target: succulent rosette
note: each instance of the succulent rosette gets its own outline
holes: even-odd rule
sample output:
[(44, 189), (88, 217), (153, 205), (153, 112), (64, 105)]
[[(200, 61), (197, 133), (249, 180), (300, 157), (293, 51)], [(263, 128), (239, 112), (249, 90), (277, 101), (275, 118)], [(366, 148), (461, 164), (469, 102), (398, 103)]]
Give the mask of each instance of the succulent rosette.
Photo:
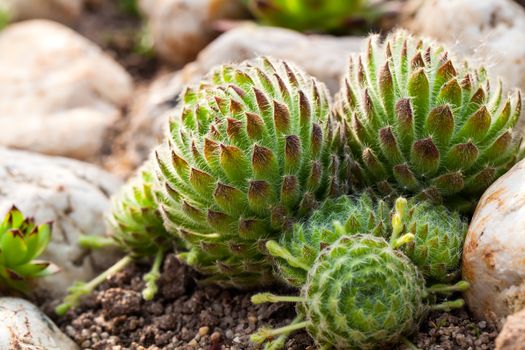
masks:
[(411, 201), (404, 219), (404, 233), (410, 233), (414, 234), (414, 240), (403, 247), (404, 252), (419, 269), (428, 281), (435, 282), (449, 282), (455, 280), (459, 277), (461, 256), (468, 228), (467, 222), (460, 217), (459, 213), (448, 210), (443, 206), (437, 206), (427, 202)]
[(414, 331), (425, 308), (423, 300), (425, 296), (425, 281), (417, 269), (406, 256), (394, 249), (382, 238), (359, 234), (340, 238), (321, 253), (309, 272), (307, 280), (301, 292), (302, 303), (298, 307), (299, 312), (309, 323), (306, 329), (319, 344), (329, 344), (338, 349), (369, 349), (374, 347), (385, 346), (399, 341), (402, 335)]
[(0, 286), (4, 289), (14, 289), (24, 293), (28, 291), (30, 281), (36, 278), (43, 277), (57, 272), (58, 268), (53, 264), (46, 261), (36, 260), (45, 250), (51, 238), (52, 230), (51, 223), (46, 223), (37, 225), (32, 218), (25, 218), (17, 208), (13, 206), (7, 213), (0, 225)]
[(171, 121), (168, 140), (156, 150), (159, 191), (159, 204), (167, 230), (177, 235), (190, 245), (189, 251), (179, 254), (179, 258), (209, 277), (205, 282), (244, 288), (273, 283), (272, 267), (265, 255), (264, 241), (277, 237), (298, 218), (310, 215), (319, 202), (329, 197), (336, 197), (348, 191), (350, 175), (350, 157), (343, 155), (344, 133), (331, 117), (328, 93), (324, 85), (292, 65), (282, 61), (263, 58), (236, 66), (224, 65), (210, 75), (209, 82), (203, 84), (197, 89), (187, 89), (179, 115)]
[(351, 58), (349, 68), (338, 96), (337, 107), (340, 118), (346, 122), (350, 148), (357, 165), (355, 172), (364, 181), (384, 194), (394, 190), (417, 195), (434, 202), (469, 210), (485, 189), (516, 162), (521, 139), (513, 130), (521, 112), (521, 97), (519, 92), (505, 98), (501, 83), (491, 84), (484, 70), (471, 68), (467, 63), (457, 61), (441, 46), (431, 41), (418, 39), (398, 30), (381, 43), (378, 36), (371, 37), (366, 51)]
[(155, 190), (154, 185), (155, 179), (155, 175), (153, 171), (153, 161), (149, 160), (140, 168), (135, 176), (129, 180), (119, 194), (112, 199), (112, 210), (107, 219), (112, 232), (111, 237), (119, 246), (124, 251), (133, 256), (143, 257), (155, 255), (158, 251), (163, 249), (168, 245), (172, 244), (174, 237), (169, 235), (165, 230), (155, 197)]
[(366, 6), (368, 1), (362, 0), (245, 0), (249, 9), (261, 22), (265, 24), (289, 28), (301, 31), (315, 31), (326, 32), (339, 31), (349, 27), (353, 21), (363, 18), (367, 11)]

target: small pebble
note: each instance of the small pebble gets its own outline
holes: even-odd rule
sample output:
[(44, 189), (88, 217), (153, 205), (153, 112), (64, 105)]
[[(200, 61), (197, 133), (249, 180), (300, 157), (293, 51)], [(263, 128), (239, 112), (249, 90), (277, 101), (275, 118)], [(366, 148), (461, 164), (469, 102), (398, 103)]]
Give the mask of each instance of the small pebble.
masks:
[(209, 332), (209, 327), (205, 326), (201, 327), (200, 326), (198, 333), (199, 331), (199, 335), (202, 336), (207, 335)]
[(254, 315), (249, 315), (248, 318), (248, 322), (251, 324), (256, 324), (258, 320), (256, 316)]
[(212, 333), (212, 336), (211, 334), (210, 339), (212, 343), (216, 343), (216, 342), (220, 341), (221, 337), (221, 334), (220, 333), (216, 331), (217, 332)]

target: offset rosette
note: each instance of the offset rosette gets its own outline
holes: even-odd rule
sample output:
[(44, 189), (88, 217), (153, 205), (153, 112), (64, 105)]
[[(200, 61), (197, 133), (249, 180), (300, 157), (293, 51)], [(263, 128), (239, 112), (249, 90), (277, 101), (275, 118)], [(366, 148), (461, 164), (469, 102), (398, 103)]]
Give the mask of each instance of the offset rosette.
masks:
[(28, 292), (29, 282), (34, 279), (52, 274), (58, 271), (58, 267), (47, 261), (36, 260), (45, 250), (51, 238), (51, 224), (47, 223), (36, 225), (32, 218), (25, 218), (17, 208), (13, 206), (7, 213), (0, 225), (0, 288), (5, 289), (14, 289), (24, 293)]
[(130, 179), (119, 193), (113, 197), (112, 206), (112, 210), (107, 219), (112, 232), (111, 237), (118, 245), (121, 249), (133, 256), (140, 257), (155, 255), (158, 251), (173, 243), (169, 241), (174, 239), (165, 230), (155, 197), (155, 186), (154, 188), (155, 176), (153, 170), (153, 160), (148, 160), (138, 171), (136, 175)]
[(413, 234), (415, 238), (403, 247), (405, 253), (419, 269), (428, 281), (437, 282), (449, 282), (458, 279), (462, 251), (468, 228), (467, 222), (463, 221), (458, 213), (449, 211), (443, 206), (436, 206), (426, 202), (411, 202), (404, 221), (404, 232)]

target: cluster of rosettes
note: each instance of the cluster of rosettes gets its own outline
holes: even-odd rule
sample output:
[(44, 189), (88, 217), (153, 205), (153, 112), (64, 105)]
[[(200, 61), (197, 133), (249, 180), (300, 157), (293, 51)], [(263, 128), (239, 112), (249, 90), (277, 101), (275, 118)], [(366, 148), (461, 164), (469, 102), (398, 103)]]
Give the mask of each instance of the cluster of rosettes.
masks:
[(372, 35), (366, 52), (351, 58), (349, 68), (337, 101), (339, 117), (346, 122), (350, 148), (358, 166), (354, 170), (365, 183), (373, 186), (381, 193), (388, 193), (395, 190), (420, 196), (438, 203), (469, 209), (487, 187), (514, 164), (521, 139), (513, 135), (512, 130), (521, 114), (521, 97), (519, 92), (513, 97), (503, 98), (501, 82), (491, 91), (485, 71), (469, 68), (466, 63), (457, 64), (444, 48), (430, 41), (417, 39), (400, 30), (389, 36), (384, 43), (380, 43), (378, 37)]
[[(254, 303), (267, 302), (289, 301), (297, 302), (298, 317), (291, 325), (275, 330), (261, 329), (251, 338), (256, 342), (267, 342), (267, 349), (276, 349), (282, 347), (289, 332), (304, 327), (322, 348), (351, 349), (372, 349), (396, 342), (414, 330), (424, 312), (431, 309), (448, 309), (462, 306), (463, 302), (459, 300), (438, 305), (431, 305), (435, 298), (428, 298), (435, 293), (448, 294), (465, 288), (466, 284), (462, 282), (454, 286), (434, 285), (427, 288), (426, 283), (445, 280), (455, 274), (459, 268), (459, 262), (452, 253), (460, 254), (467, 228), (465, 224), (443, 207), (435, 206), (425, 202), (409, 201), (399, 197), (393, 207), (381, 200), (373, 200), (367, 193), (356, 197), (341, 197), (325, 203), (307, 222), (295, 225), (293, 230), (281, 238), (280, 242), (271, 241), (267, 242), (268, 251), (275, 256), (278, 272), (288, 284), (301, 287), (300, 297), (284, 297), (262, 294), (254, 296)], [(435, 224), (448, 220), (449, 224), (440, 227)]]
[(160, 192), (159, 206), (167, 229), (189, 243), (189, 251), (180, 254), (179, 258), (210, 277), (209, 281), (225, 286), (248, 287), (274, 282), (270, 264), (264, 255), (264, 241), (276, 237), (293, 222), (310, 214), (320, 201), (346, 193), (349, 188), (349, 154), (344, 155), (345, 138), (341, 128), (331, 118), (328, 93), (324, 85), (286, 62), (263, 59), (237, 66), (224, 66), (212, 73), (209, 84), (203, 84), (197, 90), (189, 89), (185, 92), (180, 117), (171, 121), (169, 135), (165, 143), (156, 150), (157, 169)]
[[(467, 284), (425, 286), (425, 282), (449, 282), (456, 278), (466, 225), (450, 208), (470, 210), (481, 192), (517, 161), (520, 141), (511, 131), (521, 112), (520, 94), (504, 99), (501, 84), (491, 91), (484, 71), (457, 64), (441, 46), (396, 31), (382, 43), (373, 35), (365, 53), (353, 57), (333, 110), (325, 85), (288, 63), (267, 58), (218, 68), (198, 87), (186, 89), (177, 115), (170, 122), (165, 139), (136, 178), (116, 198), (109, 222), (113, 232), (112, 239), (130, 255), (91, 282), (76, 286), (63, 311), (103, 280), (105, 276), (125, 266), (131, 258), (155, 256), (152, 270), (146, 277), (145, 299), (153, 298), (163, 255), (173, 241), (178, 249), (178, 258), (206, 276), (203, 282), (243, 288), (272, 284), (279, 278), (291, 286), (302, 288), (300, 296), (280, 297), (267, 294), (255, 296), (254, 302), (297, 301), (298, 317), (291, 325), (275, 330), (262, 329), (252, 338), (257, 342), (270, 341), (269, 350), (282, 347), (289, 332), (305, 327), (322, 347), (371, 349), (400, 339), (416, 326), (424, 310), (461, 307), (461, 300), (430, 306), (429, 294), (463, 291)], [(391, 200), (397, 192), (415, 197), (409, 201), (399, 198), (393, 206)], [(257, 6), (282, 3), (270, 0), (257, 2)], [(373, 194), (356, 194), (355, 189), (364, 190)]]

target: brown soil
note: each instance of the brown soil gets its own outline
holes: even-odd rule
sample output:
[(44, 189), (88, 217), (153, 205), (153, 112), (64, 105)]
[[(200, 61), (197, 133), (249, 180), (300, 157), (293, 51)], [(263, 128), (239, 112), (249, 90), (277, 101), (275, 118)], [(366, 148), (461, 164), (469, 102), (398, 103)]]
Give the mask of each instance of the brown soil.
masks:
[[(119, 273), (106, 282), (79, 307), (57, 321), (62, 330), (79, 344), (82, 349), (104, 350), (143, 349), (204, 349), (208, 350), (231, 349), (256, 349), (249, 341), (249, 335), (261, 326), (278, 327), (288, 324), (294, 318), (294, 307), (289, 304), (273, 304), (251, 305), (250, 296), (258, 291), (243, 292), (208, 286), (199, 286), (194, 282), (195, 274), (186, 267), (179, 264), (174, 255), (169, 255), (165, 262), (157, 296), (153, 301), (144, 302), (140, 293), (144, 286), (142, 275), (147, 272), (147, 265), (134, 265)], [(494, 341), (497, 334), (496, 329), (485, 322), (475, 323), (465, 310), (451, 313), (434, 313), (422, 324), (421, 331), (411, 339), (422, 350), (457, 350), (494, 349)], [(286, 350), (315, 349), (313, 342), (305, 332), (298, 332), (288, 340)], [(277, 290), (276, 293), (293, 293), (293, 291)], [(403, 346), (397, 350), (407, 350)]]
[(412, 340), (417, 347), (426, 350), (454, 350), (495, 349), (495, 339), (498, 333), (494, 326), (484, 321), (478, 322), (474, 320), (464, 309), (449, 313), (433, 313), (422, 325), (419, 333), (415, 335)]
[[(185, 349), (201, 348), (211, 350), (226, 348), (235, 349), (250, 349), (255, 348), (249, 343), (248, 336), (261, 326), (279, 327), (288, 324), (294, 318), (294, 308), (291, 304), (254, 305), (249, 301), (253, 291), (248, 293), (232, 290), (224, 290), (217, 287), (199, 287), (194, 280), (194, 276), (188, 268), (179, 264), (174, 256), (170, 254), (165, 261), (157, 295), (153, 301), (144, 301), (140, 295), (144, 285), (141, 277), (146, 271), (146, 266), (134, 265), (119, 273), (106, 282), (79, 307), (57, 321), (60, 327), (84, 349)], [(288, 341), (287, 349), (304, 349), (313, 344), (307, 333), (299, 332)]]

